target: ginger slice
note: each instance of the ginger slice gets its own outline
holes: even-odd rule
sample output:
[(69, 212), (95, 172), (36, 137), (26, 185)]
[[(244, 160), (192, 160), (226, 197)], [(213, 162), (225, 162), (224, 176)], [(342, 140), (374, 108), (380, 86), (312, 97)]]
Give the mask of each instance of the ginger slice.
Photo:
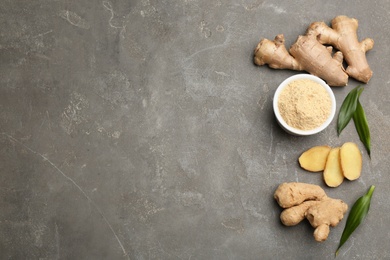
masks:
[(323, 174), (323, 177), (326, 184), (330, 187), (337, 187), (343, 183), (344, 177), (341, 167), (340, 162), (340, 147), (336, 147), (331, 149), (328, 156)]
[(325, 168), (327, 158), (331, 148), (330, 146), (325, 145), (323, 146), (317, 146), (313, 147), (302, 153), (298, 160), (301, 167), (306, 170), (308, 171), (315, 172), (319, 172), (324, 170)]
[(342, 170), (344, 177), (351, 181), (359, 178), (361, 174), (362, 166), (362, 155), (360, 150), (356, 144), (352, 142), (347, 142), (342, 145), (340, 149), (340, 162)]

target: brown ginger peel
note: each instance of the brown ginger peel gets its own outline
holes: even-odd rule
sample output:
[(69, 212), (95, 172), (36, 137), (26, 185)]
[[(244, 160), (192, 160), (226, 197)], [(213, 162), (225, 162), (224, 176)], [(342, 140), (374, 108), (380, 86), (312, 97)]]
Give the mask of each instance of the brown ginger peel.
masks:
[(262, 39), (257, 46), (255, 50), (254, 63), (260, 66), (266, 64), (270, 67), (276, 69), (288, 69), (300, 71), (306, 71), (325, 80), (330, 86), (346, 86), (348, 79), (348, 75), (346, 74), (342, 65), (343, 57), (342, 52), (337, 52), (332, 56), (332, 47), (326, 47), (317, 41), (316, 36), (312, 35), (299, 36), (295, 44), (293, 44), (288, 52), (284, 44), (284, 36), (280, 34), (275, 37), (274, 42), (267, 39)]
[(368, 64), (365, 53), (374, 47), (374, 40), (368, 37), (359, 43), (357, 34), (358, 24), (358, 19), (352, 18), (342, 15), (341, 15), (334, 18), (331, 22), (331, 28), (323, 22), (315, 22), (310, 25), (307, 31), (307, 34), (315, 34), (319, 42), (323, 44), (329, 44), (342, 52), (348, 65), (346, 72), (348, 75), (362, 82), (367, 83), (370, 79), (373, 73)]
[(306, 218), (315, 229), (313, 236), (314, 236), (315, 240), (321, 242), (326, 240), (330, 231), (330, 226), (335, 227), (340, 222), (348, 208), (347, 204), (341, 200), (328, 197), (325, 192), (320, 186), (306, 183), (290, 182), (292, 183), (281, 183), (274, 193), (274, 197), (280, 206), (285, 209), (281, 213), (280, 218), (282, 223), (287, 226), (292, 226), (299, 223)]
[[(299, 36), (294, 44), (287, 50), (284, 44), (285, 40), (283, 34), (277, 35), (273, 41), (266, 39), (262, 39), (256, 47), (254, 53), (254, 63), (260, 66), (267, 64), (270, 67), (276, 69), (288, 69), (300, 71), (306, 71), (323, 79), (331, 86), (346, 86), (348, 81), (348, 75), (362, 82), (367, 83), (373, 75), (366, 58), (366, 52), (374, 47), (374, 41), (368, 37), (359, 43), (357, 34), (358, 22), (356, 19), (341, 15), (334, 18), (331, 23), (332, 28), (328, 26), (323, 22), (313, 22), (308, 28), (305, 35)], [(348, 65), (347, 69), (345, 70), (342, 63), (344, 58)], [(333, 54), (332, 46), (338, 50)], [(333, 45), (325, 47), (323, 44)]]
[(289, 54), (284, 44), (285, 40), (283, 34), (278, 34), (273, 41), (266, 39), (262, 39), (257, 46), (255, 50), (254, 63), (260, 66), (267, 64), (274, 69), (284, 69), (299, 70), (297, 71), (303, 70), (302, 66)]

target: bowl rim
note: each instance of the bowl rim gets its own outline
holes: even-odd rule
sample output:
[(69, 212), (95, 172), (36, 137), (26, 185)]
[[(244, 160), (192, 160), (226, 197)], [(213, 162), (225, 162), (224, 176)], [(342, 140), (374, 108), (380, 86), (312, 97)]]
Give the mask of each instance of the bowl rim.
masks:
[[(274, 113), (276, 117), (278, 122), (286, 131), (296, 135), (304, 136), (313, 135), (318, 133), (325, 129), (333, 121), (336, 111), (336, 100), (333, 91), (329, 85), (325, 81), (318, 77), (310, 74), (296, 74), (285, 79), (277, 88), (274, 95), (273, 104)], [(300, 79), (309, 79), (320, 84), (328, 93), (330, 97), (332, 105), (330, 115), (324, 123), (318, 127), (310, 130), (303, 130), (292, 127), (287, 124), (282, 117), (279, 110), (278, 103), (278, 99), (282, 90), (291, 82)]]

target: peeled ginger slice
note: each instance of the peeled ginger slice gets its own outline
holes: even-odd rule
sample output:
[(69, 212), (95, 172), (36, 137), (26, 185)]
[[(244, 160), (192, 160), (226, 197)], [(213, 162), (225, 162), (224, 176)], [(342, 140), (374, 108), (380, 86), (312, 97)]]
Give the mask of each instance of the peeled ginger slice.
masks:
[(344, 177), (351, 181), (359, 178), (361, 174), (362, 166), (362, 157), (361, 152), (357, 145), (355, 143), (351, 142), (347, 142), (342, 145), (340, 151), (340, 162), (342, 170)]
[(340, 159), (340, 147), (336, 147), (331, 149), (327, 158), (326, 165), (323, 173), (323, 177), (326, 184), (330, 187), (337, 187), (343, 182), (344, 178), (344, 177), (341, 166)]
[(324, 171), (326, 163), (328, 155), (332, 147), (324, 145), (326, 146), (317, 146), (313, 147), (306, 151), (302, 153), (298, 160), (301, 167), (307, 171), (316, 172)]

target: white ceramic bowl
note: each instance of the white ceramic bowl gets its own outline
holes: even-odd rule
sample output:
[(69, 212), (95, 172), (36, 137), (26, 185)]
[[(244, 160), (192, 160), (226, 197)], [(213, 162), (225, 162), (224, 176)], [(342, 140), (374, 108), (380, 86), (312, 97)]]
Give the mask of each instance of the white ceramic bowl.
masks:
[[(308, 74), (297, 74), (286, 79), (279, 85), (274, 95), (273, 104), (273, 108), (277, 121), (282, 128), (287, 132), (294, 135), (300, 136), (304, 136), (313, 135), (318, 133), (325, 129), (332, 121), (335, 115), (336, 109), (336, 102), (334, 94), (331, 88), (321, 79), (319, 77)], [(328, 93), (330, 97), (332, 105), (330, 115), (324, 123), (318, 127), (310, 130), (303, 130), (295, 128), (287, 124), (284, 120), (280, 114), (278, 105), (278, 101), (280, 94), (285, 87), (291, 82), (295, 80), (299, 80), (300, 79), (309, 79), (320, 84)]]

